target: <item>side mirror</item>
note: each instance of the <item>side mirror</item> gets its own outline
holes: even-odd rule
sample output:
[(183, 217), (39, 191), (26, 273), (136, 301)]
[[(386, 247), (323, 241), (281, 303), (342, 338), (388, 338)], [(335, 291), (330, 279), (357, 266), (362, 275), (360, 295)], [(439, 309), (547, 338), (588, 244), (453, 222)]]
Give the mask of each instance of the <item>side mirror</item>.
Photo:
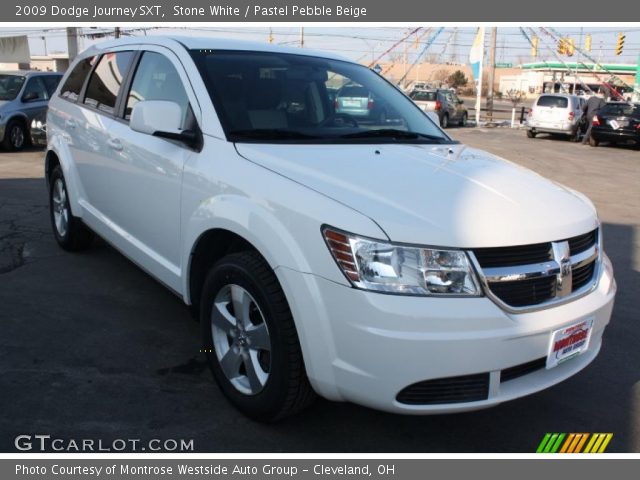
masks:
[(182, 130), (181, 127), (183, 116), (181, 107), (176, 102), (161, 100), (139, 101), (133, 108), (130, 120), (130, 128), (135, 131), (146, 134), (158, 137), (180, 141), (195, 149), (199, 149), (201, 142), (201, 137), (198, 132), (191, 130)]
[(23, 95), (22, 100), (24, 102), (30, 102), (36, 100), (38, 100), (40, 98), (37, 92), (33, 91), (29, 92), (28, 92)]

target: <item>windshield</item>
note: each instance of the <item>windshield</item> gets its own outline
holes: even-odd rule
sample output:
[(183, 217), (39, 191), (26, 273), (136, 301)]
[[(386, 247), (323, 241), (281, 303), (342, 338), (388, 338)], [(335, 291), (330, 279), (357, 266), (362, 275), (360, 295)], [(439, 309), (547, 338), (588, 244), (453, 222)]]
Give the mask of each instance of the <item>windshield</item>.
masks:
[(411, 100), (381, 77), (366, 67), (348, 62), (301, 55), (266, 52), (196, 50), (192, 53), (218, 112), (228, 140), (236, 142), (293, 143), (453, 143)]
[(0, 100), (6, 101), (15, 99), (19, 93), (25, 81), (25, 77), (20, 75), (14, 75), (0, 74)]

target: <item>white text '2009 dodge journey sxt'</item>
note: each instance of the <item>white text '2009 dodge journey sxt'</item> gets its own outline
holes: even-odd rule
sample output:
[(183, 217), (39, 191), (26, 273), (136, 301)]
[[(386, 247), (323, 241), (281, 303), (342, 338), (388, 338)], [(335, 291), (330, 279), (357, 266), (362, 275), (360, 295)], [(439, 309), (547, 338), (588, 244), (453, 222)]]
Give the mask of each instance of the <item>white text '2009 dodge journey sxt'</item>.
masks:
[[(596, 357), (612, 310), (616, 288), (609, 259), (602, 250), (602, 234), (595, 209), (586, 197), (495, 156), (454, 142), (404, 94), (368, 68), (326, 53), (215, 39), (149, 37), (120, 40), (92, 47), (75, 60), (49, 104), (46, 164), (53, 231), (59, 244), (68, 251), (86, 248), (96, 233), (185, 300), (201, 322), (202, 344), (217, 382), (227, 398), (250, 417), (272, 421), (301, 410), (318, 394), (331, 400), (349, 401), (392, 412), (420, 414), (469, 410), (490, 406), (544, 389), (580, 371)], [(368, 92), (357, 117), (349, 115), (346, 103), (363, 101), (339, 94), (351, 88)]]

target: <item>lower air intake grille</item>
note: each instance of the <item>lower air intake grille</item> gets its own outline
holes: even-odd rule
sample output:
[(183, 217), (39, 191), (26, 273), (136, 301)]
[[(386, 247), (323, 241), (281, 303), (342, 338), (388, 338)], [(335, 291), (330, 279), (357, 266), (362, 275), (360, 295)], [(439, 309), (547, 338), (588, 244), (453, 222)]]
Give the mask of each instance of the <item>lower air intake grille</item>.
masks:
[(428, 405), (462, 403), (486, 400), (488, 398), (489, 386), (489, 373), (478, 374), (437, 379), (420, 382), (410, 385), (399, 392), (396, 398), (398, 402), (411, 405)]
[(522, 364), (502, 370), (500, 380), (502, 382), (504, 382), (515, 379), (534, 372), (535, 371), (542, 369), (546, 367), (546, 357), (543, 357), (536, 360)]

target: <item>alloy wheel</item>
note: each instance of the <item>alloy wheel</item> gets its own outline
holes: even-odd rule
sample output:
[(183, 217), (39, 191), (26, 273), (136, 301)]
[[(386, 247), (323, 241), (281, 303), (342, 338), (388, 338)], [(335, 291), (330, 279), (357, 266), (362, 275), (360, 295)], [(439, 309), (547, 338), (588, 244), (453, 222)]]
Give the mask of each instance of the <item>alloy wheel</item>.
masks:
[(213, 344), (218, 361), (222, 371), (231, 384), (240, 392), (247, 395), (256, 395), (262, 391), (268, 381), (271, 365), (271, 344), (269, 332), (264, 316), (255, 300), (248, 291), (239, 285), (231, 284), (223, 287), (218, 293), (214, 301), (211, 313), (211, 329)]
[(67, 204), (67, 195), (65, 185), (61, 178), (56, 179), (54, 184), (52, 198), (54, 221), (58, 233), (62, 238), (67, 234), (69, 222), (69, 210)]

